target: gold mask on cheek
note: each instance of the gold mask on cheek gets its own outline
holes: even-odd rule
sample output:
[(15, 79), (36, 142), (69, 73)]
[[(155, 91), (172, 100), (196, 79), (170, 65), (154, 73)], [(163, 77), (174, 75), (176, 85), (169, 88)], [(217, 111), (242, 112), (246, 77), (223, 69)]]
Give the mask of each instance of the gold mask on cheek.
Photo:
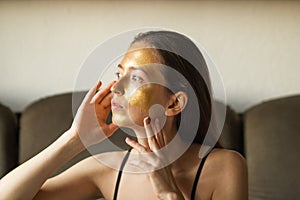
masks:
[(149, 108), (149, 104), (152, 100), (153, 102), (153, 95), (150, 95), (153, 89), (154, 88), (149, 87), (145, 87), (137, 89), (130, 98), (129, 101), (129, 106), (132, 107), (140, 108), (142, 110), (147, 110), (145, 109)]
[(129, 112), (130, 116), (134, 123), (138, 125), (143, 126), (143, 119), (149, 115), (149, 110), (153, 104), (156, 104), (159, 96), (159, 91), (157, 86), (152, 84), (150, 84), (141, 87), (136, 90), (131, 96), (128, 100), (129, 108)]

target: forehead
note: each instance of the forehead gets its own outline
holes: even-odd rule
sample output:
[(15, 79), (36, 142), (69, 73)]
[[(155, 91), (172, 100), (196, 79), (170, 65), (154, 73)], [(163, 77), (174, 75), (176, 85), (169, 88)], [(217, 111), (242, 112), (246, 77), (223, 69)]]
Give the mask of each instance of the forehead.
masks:
[(162, 62), (163, 64), (161, 57), (158, 52), (153, 48), (137, 45), (134, 46), (131, 46), (127, 51), (125, 55), (122, 60), (118, 66), (118, 68), (125, 72), (125, 71), (130, 72), (137, 70), (141, 70), (146, 73), (144, 74), (147, 76), (147, 80), (153, 82), (159, 83), (164, 85), (165, 83), (165, 77), (164, 79), (165, 73), (164, 68)]
[(127, 51), (120, 63), (124, 69), (126, 69), (132, 67), (143, 67), (143, 65), (148, 65), (154, 63), (162, 63), (161, 60), (162, 60), (161, 57), (157, 51), (153, 48), (145, 47), (145, 45), (137, 44), (132, 46), (127, 50)]

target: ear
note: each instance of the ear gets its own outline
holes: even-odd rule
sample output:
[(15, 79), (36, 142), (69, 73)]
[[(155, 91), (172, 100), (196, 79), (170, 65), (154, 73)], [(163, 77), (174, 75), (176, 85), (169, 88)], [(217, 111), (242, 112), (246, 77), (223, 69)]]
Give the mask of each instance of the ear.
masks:
[(170, 101), (169, 100), (168, 105), (165, 111), (165, 115), (168, 116), (174, 116), (179, 114), (185, 107), (187, 103), (188, 99), (188, 97), (186, 93), (182, 91), (180, 91), (176, 93), (172, 95), (171, 94)]

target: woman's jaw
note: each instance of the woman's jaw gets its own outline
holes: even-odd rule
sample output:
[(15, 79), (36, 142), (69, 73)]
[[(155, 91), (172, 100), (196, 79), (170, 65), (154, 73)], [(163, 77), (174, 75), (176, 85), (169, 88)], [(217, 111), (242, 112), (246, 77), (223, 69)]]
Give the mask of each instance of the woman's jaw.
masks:
[[(165, 117), (163, 121), (162, 119), (164, 118), (150, 118), (150, 124), (153, 130), (153, 134), (162, 134), (166, 143), (166, 144), (170, 142), (177, 133), (176, 122), (176, 120), (174, 116), (170, 116), (172, 117)], [(125, 116), (115, 112), (113, 112), (112, 119), (112, 123), (113, 123), (120, 127), (122, 131), (123, 129), (126, 133), (127, 129), (131, 129), (134, 132), (135, 136), (140, 144), (147, 146), (148, 145), (147, 136), (147, 134), (144, 125), (140, 125), (136, 124), (129, 119)], [(154, 128), (155, 125), (156, 127), (155, 120), (158, 120), (159, 127)], [(142, 121), (149, 116), (145, 116), (147, 117), (142, 118)], [(130, 132), (129, 135), (131, 134)]]

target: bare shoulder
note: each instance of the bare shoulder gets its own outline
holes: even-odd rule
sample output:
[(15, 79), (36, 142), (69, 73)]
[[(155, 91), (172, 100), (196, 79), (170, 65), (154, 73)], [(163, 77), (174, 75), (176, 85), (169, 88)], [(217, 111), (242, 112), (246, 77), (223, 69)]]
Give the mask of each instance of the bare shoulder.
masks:
[(101, 163), (105, 166), (109, 168), (109, 169), (118, 170), (127, 152), (128, 151), (114, 151), (110, 152), (107, 152), (95, 155), (94, 158), (97, 161)]
[(222, 167), (227, 170), (234, 170), (243, 169), (246, 167), (246, 163), (245, 159), (239, 152), (232, 150), (216, 148), (211, 152), (211, 154), (210, 156), (212, 161), (217, 163), (222, 164)]
[(94, 177), (106, 175), (111, 173), (117, 171), (126, 153), (126, 151), (113, 151), (111, 152), (107, 152), (91, 156), (81, 161), (81, 166), (82, 164), (85, 169), (91, 169), (90, 171), (93, 176)]
[(122, 161), (122, 159), (126, 152), (124, 151), (119, 151), (117, 152), (108, 152), (95, 155), (86, 158), (77, 163), (62, 173), (57, 176), (58, 177), (66, 178), (67, 177), (84, 177), (90, 179), (88, 180), (93, 180), (100, 176), (101, 177), (108, 174), (116, 169), (111, 165), (112, 162), (115, 166), (119, 166)]
[(237, 152), (232, 150), (220, 149), (217, 148), (213, 150), (208, 158), (209, 165), (213, 167), (211, 173), (213, 173), (215, 178), (215, 187), (212, 199), (247, 199), (248, 193), (248, 184), (247, 171), (247, 167), (245, 159), (241, 154)]
[(113, 190), (115, 186), (118, 173), (122, 162), (127, 152), (128, 151), (115, 151), (113, 152), (109, 152), (103, 153), (96, 155), (92, 157), (94, 164), (92, 165), (96, 166), (96, 170), (92, 173), (93, 178), (93, 181), (106, 199), (112, 199), (113, 197)]
[(113, 158), (116, 165), (122, 161), (122, 156), (126, 152), (110, 152), (89, 157), (79, 162), (71, 167), (65, 171), (56, 176), (51, 178), (46, 181), (37, 195), (37, 198), (46, 199), (43, 197), (51, 197), (51, 199), (57, 199), (59, 196), (59, 199), (81, 199), (105, 197), (110, 197), (107, 199), (111, 199), (112, 192), (111, 189), (115, 182), (115, 178), (117, 173), (115, 169), (107, 165), (105, 160), (100, 158)]

